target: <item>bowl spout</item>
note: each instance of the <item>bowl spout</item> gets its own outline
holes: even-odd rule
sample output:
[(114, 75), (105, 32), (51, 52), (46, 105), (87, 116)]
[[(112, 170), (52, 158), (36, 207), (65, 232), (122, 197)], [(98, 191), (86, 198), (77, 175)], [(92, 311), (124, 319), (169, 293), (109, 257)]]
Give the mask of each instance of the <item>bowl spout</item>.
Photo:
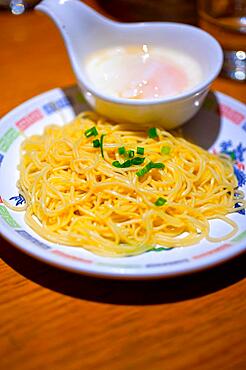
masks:
[(103, 46), (105, 39), (107, 39), (107, 34), (111, 33), (111, 27), (115, 22), (112, 21), (99, 14), (83, 3), (77, 0), (43, 0), (34, 8), (48, 15), (55, 23), (60, 31), (65, 43), (75, 74), (79, 77), (80, 74), (81, 64), (85, 57), (96, 49), (97, 51), (99, 45)]
[(34, 8), (37, 10), (43, 12), (50, 16), (59, 28), (62, 33), (68, 32), (72, 32), (74, 28), (79, 27), (79, 30), (84, 29), (86, 30), (91, 29), (95, 26), (97, 27), (102, 24), (106, 21), (110, 21), (82, 2), (78, 0), (43, 0)]

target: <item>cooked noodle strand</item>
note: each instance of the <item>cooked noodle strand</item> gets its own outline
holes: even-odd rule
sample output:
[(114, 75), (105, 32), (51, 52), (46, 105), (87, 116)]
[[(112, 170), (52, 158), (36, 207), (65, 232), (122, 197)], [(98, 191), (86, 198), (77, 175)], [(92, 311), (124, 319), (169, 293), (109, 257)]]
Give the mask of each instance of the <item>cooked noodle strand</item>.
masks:
[[(144, 127), (135, 129), (128, 125), (113, 124), (91, 112), (85, 112), (63, 127), (53, 125), (46, 128), (42, 135), (35, 135), (25, 139), (21, 148), (20, 177), (18, 185), (26, 200), (25, 220), (30, 227), (41, 236), (53, 242), (73, 246), (83, 247), (95, 253), (106, 256), (123, 256), (140, 254), (158, 245), (165, 247), (178, 247), (196, 244), (204, 238), (213, 242), (221, 241), (234, 235), (238, 229), (236, 223), (228, 218), (227, 214), (235, 212), (235, 204), (239, 203), (237, 210), (245, 208), (243, 193), (237, 190), (237, 182), (231, 161), (225, 156), (221, 157), (210, 153), (182, 138), (176, 137), (158, 127), (158, 138), (149, 138)], [(144, 162), (128, 167), (114, 167), (113, 162), (118, 161), (122, 164), (126, 159), (117, 150), (123, 146), (127, 150), (133, 150), (136, 156), (137, 147), (144, 148)], [(211, 237), (209, 220), (217, 218), (227, 223), (233, 228), (228, 234), (219, 238)], [(164, 168), (152, 168), (142, 176), (137, 176), (137, 172), (150, 162), (164, 164)], [(85, 131), (96, 126), (98, 137), (86, 137)], [(103, 148), (93, 147), (93, 140), (98, 139), (104, 134)], [(162, 147), (168, 147), (167, 153), (162, 154)], [(162, 203), (158, 207), (158, 198)]]

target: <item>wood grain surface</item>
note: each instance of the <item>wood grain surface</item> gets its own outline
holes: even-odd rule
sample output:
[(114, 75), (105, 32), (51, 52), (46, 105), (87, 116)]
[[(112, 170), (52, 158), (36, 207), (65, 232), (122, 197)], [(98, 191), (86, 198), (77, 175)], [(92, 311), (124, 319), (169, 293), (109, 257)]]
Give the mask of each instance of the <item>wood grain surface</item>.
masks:
[[(219, 369), (246, 370), (246, 355), (245, 346), (246, 332), (245, 267), (246, 257), (242, 256), (215, 268), (188, 276), (168, 280), (137, 282), (125, 282), (95, 279), (64, 272), (35, 260), (19, 251), (0, 237), (0, 370), (44, 370), (68, 369), (131, 370)], [(0, 12), (0, 116), (22, 102), (40, 93), (55, 87), (73, 85), (75, 81), (60, 35), (53, 23), (45, 15), (31, 12), (17, 18), (6, 12)], [(245, 102), (245, 85), (218, 78), (212, 87)]]

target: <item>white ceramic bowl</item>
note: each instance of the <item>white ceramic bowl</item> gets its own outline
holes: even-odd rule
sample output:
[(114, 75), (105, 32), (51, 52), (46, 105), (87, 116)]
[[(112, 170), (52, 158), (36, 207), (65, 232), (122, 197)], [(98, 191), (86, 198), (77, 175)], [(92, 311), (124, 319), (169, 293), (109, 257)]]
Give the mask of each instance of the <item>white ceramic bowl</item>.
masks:
[[(96, 111), (105, 116), (116, 121), (150, 124), (157, 123), (168, 129), (176, 127), (193, 117), (200, 108), (203, 101), (206, 96), (210, 86), (219, 73), (223, 62), (223, 55), (221, 47), (215, 39), (207, 33), (198, 28), (188, 25), (177, 23), (156, 22), (140, 23), (121, 23), (112, 21), (100, 15), (84, 4), (76, 0), (43, 0), (36, 8), (50, 16), (58, 26), (64, 39), (74, 72), (77, 78), (78, 84), (87, 101)], [(113, 97), (105, 95), (97, 91), (88, 78), (85, 72), (85, 61), (88, 55), (101, 49), (127, 45), (140, 45), (144, 44), (174, 49), (188, 54), (198, 62), (201, 67), (203, 74), (202, 81), (193, 88), (177, 96), (166, 98), (135, 100)]]

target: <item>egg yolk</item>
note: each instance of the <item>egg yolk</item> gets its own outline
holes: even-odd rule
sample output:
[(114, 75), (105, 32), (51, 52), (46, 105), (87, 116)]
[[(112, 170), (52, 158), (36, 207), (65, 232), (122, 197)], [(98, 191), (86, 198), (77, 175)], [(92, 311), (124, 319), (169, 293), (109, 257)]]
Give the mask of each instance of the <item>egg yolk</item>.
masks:
[(178, 66), (169, 63), (164, 61), (159, 61), (151, 60), (146, 63), (141, 65), (140, 63), (139, 67), (136, 71), (134, 80), (125, 83), (124, 87), (119, 92), (119, 96), (123, 98), (134, 99), (142, 99), (157, 98), (176, 94), (185, 90), (188, 85), (188, 81), (187, 74)]

